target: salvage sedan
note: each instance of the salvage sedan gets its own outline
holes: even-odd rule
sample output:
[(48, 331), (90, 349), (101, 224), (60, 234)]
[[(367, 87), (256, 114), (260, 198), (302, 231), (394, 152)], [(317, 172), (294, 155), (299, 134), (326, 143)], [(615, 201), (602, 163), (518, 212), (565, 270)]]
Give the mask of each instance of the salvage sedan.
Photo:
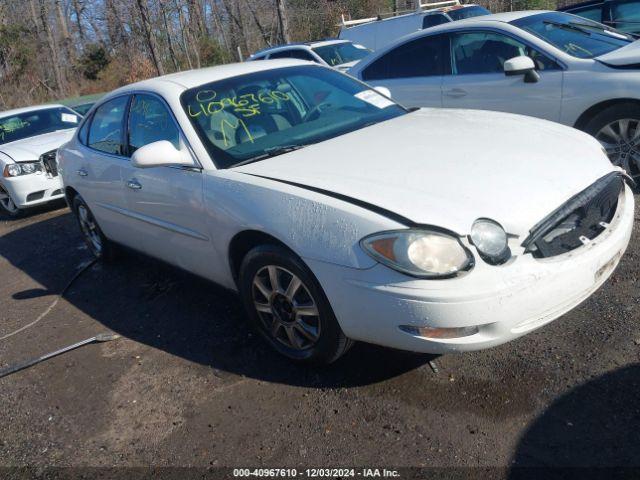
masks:
[(61, 105), (45, 105), (0, 112), (0, 200), (0, 209), (12, 217), (18, 216), (30, 207), (63, 198), (62, 183), (58, 175), (56, 156), (57, 148), (70, 139), (81, 118), (75, 111)]
[(332, 69), (294, 60), (229, 65), (165, 76), (121, 88), (102, 99), (59, 155), (67, 199), (91, 250), (98, 258), (112, 258), (117, 243), (139, 250), (239, 292), (252, 326), (280, 353), (299, 361), (332, 362), (358, 340), (418, 352), (444, 353), (480, 349), (504, 343), (547, 324), (582, 302), (608, 278), (626, 249), (632, 229), (635, 203), (622, 170), (612, 165), (596, 139), (571, 128), (527, 117), (491, 112), (452, 110), (406, 110), (370, 87)]

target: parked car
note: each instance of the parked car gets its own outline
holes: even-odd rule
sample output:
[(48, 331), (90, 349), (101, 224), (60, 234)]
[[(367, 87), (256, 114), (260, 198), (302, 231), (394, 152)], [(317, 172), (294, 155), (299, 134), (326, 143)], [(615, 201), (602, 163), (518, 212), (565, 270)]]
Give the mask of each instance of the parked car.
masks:
[(84, 116), (90, 109), (105, 93), (101, 93), (99, 94), (85, 95), (83, 96), (61, 100), (59, 103), (63, 105), (68, 106), (81, 115)]
[(61, 105), (43, 105), (0, 112), (0, 170), (3, 174), (0, 178), (0, 209), (11, 216), (18, 216), (30, 207), (63, 198), (62, 182), (58, 174), (56, 159), (56, 149), (70, 139), (81, 118), (75, 111)]
[(356, 42), (372, 50), (378, 50), (390, 44), (399, 38), (411, 33), (438, 25), (478, 16), (487, 15), (492, 12), (481, 6), (473, 4), (461, 5), (458, 0), (452, 0), (433, 3), (419, 3), (417, 10), (407, 13), (396, 15), (386, 18), (375, 17), (363, 19), (347, 20), (343, 18), (339, 38)]
[(352, 75), (376, 86), (386, 87), (395, 100), (406, 106), (484, 109), (524, 114), (559, 122), (588, 132), (601, 142), (613, 163), (636, 175), (640, 169), (640, 43), (628, 35), (607, 29), (600, 24), (569, 14), (558, 12), (527, 11), (490, 15), (443, 25), (405, 37), (382, 51), (376, 52), (348, 72)]
[(577, 15), (609, 26), (623, 32), (636, 35), (640, 35), (640, 0), (594, 0), (563, 7), (557, 10)]
[(262, 50), (251, 55), (247, 60), (249, 61), (275, 59), (291, 58), (309, 61), (336, 68), (341, 71), (346, 71), (372, 52), (364, 46), (345, 40), (331, 39), (315, 42), (299, 43), (282, 45)]
[(293, 60), (226, 65), (156, 78), (118, 89), (99, 102), (59, 154), (66, 195), (91, 251), (99, 258), (111, 258), (116, 243), (139, 250), (239, 292), (252, 326), (280, 353), (298, 361), (331, 362), (346, 352), (354, 339), (417, 352), (445, 353), (481, 349), (506, 342), (543, 326), (582, 302), (608, 278), (628, 245), (634, 218), (634, 199), (621, 170), (611, 165), (596, 139), (574, 129), (528, 117), (481, 111), (428, 110), (408, 111), (362, 83), (330, 68)]

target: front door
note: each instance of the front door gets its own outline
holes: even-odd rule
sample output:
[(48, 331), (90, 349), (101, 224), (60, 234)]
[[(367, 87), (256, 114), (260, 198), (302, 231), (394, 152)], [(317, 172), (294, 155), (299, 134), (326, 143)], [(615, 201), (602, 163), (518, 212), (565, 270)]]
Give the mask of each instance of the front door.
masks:
[[(206, 272), (202, 260), (210, 255), (211, 241), (205, 228), (203, 200), (203, 180), (200, 168), (169, 167), (135, 168), (128, 162), (122, 167), (122, 183), (128, 207), (130, 235), (138, 240), (136, 248), (180, 267), (202, 274)], [(127, 142), (130, 155), (143, 146), (161, 140), (169, 140), (178, 150), (189, 151), (172, 114), (162, 99), (149, 94), (134, 95), (129, 112)]]
[[(444, 77), (443, 86), (443, 107), (491, 110), (522, 114), (556, 121), (560, 121), (563, 73), (560, 66), (553, 60), (512, 37), (496, 32), (477, 30), (452, 34), (451, 40), (452, 64), (452, 75)], [(524, 54), (533, 59), (540, 77), (537, 83), (525, 83), (524, 76), (505, 76), (503, 64), (507, 60)]]

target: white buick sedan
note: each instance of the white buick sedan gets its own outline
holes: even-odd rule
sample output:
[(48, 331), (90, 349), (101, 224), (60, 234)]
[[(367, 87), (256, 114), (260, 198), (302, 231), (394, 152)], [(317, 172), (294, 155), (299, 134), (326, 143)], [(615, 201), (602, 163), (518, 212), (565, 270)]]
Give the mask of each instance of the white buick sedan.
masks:
[(58, 153), (67, 197), (90, 249), (97, 257), (110, 258), (117, 243), (136, 249), (238, 291), (254, 328), (280, 353), (299, 361), (332, 362), (356, 340), (419, 352), (444, 353), (480, 349), (504, 343), (549, 323), (587, 298), (609, 277), (627, 247), (633, 224), (634, 200), (621, 169), (612, 166), (596, 139), (571, 128), (527, 117), (481, 111), (406, 110), (364, 84), (327, 67), (294, 60), (236, 64), (170, 75), (124, 87), (109, 94), (91, 111), (72, 140)]

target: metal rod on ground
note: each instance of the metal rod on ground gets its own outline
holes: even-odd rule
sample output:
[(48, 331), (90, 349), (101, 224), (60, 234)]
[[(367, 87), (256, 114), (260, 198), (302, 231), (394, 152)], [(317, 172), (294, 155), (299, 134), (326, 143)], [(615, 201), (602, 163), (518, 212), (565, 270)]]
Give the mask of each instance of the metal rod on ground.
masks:
[(44, 355), (40, 357), (13, 365), (0, 370), (0, 378), (30, 367), (43, 361), (75, 349), (85, 345), (97, 342), (108, 342), (120, 338), (120, 335), (112, 333), (103, 333), (81, 341), (58, 350)]

